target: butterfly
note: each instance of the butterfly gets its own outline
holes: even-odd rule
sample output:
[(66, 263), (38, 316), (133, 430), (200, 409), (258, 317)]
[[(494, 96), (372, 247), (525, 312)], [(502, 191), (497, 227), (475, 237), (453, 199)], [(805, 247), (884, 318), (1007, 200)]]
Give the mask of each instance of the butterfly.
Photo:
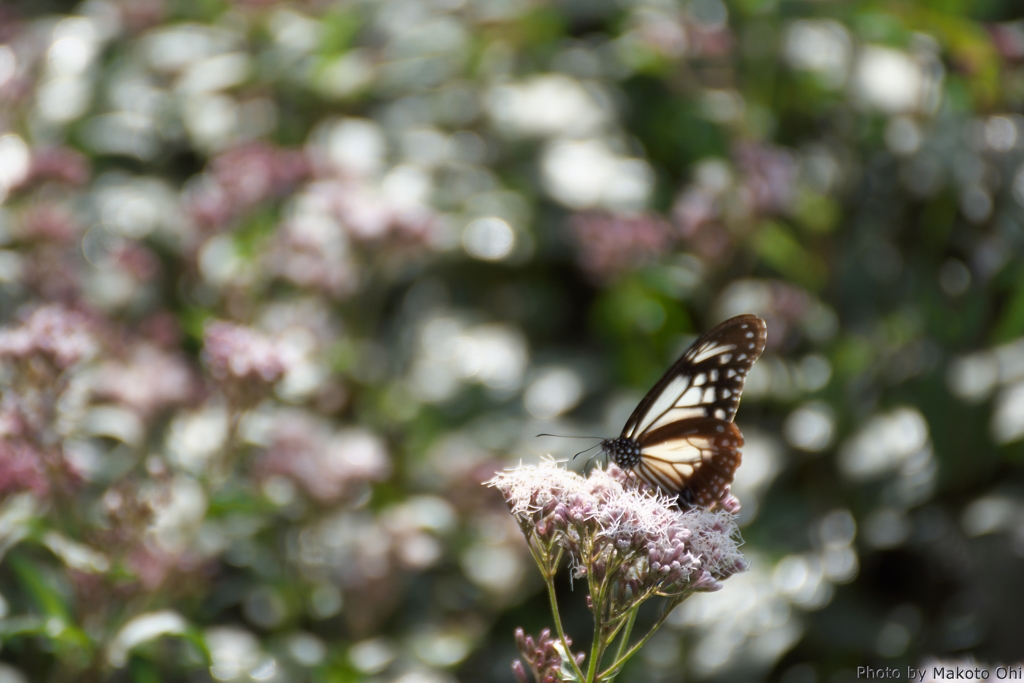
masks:
[(741, 462), (742, 435), (733, 422), (747, 374), (764, 349), (767, 336), (766, 322), (754, 315), (746, 314), (726, 320), (698, 338), (643, 398), (626, 423), (619, 437), (601, 441), (601, 448), (617, 466), (633, 472), (638, 478), (670, 495), (675, 495), (681, 507), (713, 507), (723, 496)]

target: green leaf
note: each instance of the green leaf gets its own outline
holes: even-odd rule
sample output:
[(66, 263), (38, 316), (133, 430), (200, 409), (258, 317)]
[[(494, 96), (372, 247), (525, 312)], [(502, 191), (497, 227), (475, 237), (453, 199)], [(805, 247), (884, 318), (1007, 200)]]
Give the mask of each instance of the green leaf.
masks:
[(70, 611), (65, 603), (64, 596), (44, 578), (47, 572), (19, 552), (12, 552), (7, 555), (6, 561), (13, 571), (23, 588), (41, 612), (50, 617), (57, 617), (66, 622), (70, 622)]
[(1024, 268), (1021, 268), (1017, 276), (1016, 281), (1009, 297), (1009, 301), (1005, 305), (999, 316), (992, 334), (995, 343), (1002, 343), (1010, 341), (1024, 334)]
[(74, 623), (65, 597), (48, 577), (52, 577), (52, 572), (18, 552), (10, 552), (6, 558), (6, 562), (11, 568), (22, 588), (40, 611), (46, 616), (39, 633), (60, 646), (57, 650), (67, 655), (78, 663), (83, 663), (91, 657), (93, 646), (91, 639)]
[(840, 218), (841, 210), (837, 202), (827, 196), (808, 191), (803, 191), (798, 194), (796, 201), (796, 218), (800, 225), (811, 233), (825, 233), (833, 231), (837, 225)]
[(801, 245), (784, 225), (773, 222), (765, 222), (754, 236), (753, 243), (758, 255), (764, 262), (782, 275), (813, 290), (819, 289), (825, 282), (827, 274), (825, 264), (814, 254)]
[(327, 54), (337, 54), (345, 51), (351, 47), (354, 39), (357, 34), (362, 23), (360, 16), (356, 11), (347, 8), (327, 14), (321, 22), (323, 30), (320, 46), (320, 52)]

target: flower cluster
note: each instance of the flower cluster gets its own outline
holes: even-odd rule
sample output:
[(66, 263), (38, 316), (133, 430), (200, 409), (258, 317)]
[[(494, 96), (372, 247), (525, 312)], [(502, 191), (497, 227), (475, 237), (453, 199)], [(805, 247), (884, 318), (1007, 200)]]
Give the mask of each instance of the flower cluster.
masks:
[(278, 420), (273, 431), (272, 440), (263, 465), (268, 474), (286, 475), (297, 481), (317, 500), (325, 503), (334, 501), (352, 493), (358, 484), (386, 479), (391, 470), (391, 464), (384, 444), (381, 439), (365, 429), (347, 429), (335, 434), (325, 422), (314, 420), (301, 412), (283, 414)]
[[(715, 511), (696, 509), (684, 511), (675, 506), (675, 500), (651, 488), (639, 486), (633, 476), (610, 464), (606, 470), (594, 469), (587, 479), (565, 469), (550, 459), (536, 466), (523, 466), (498, 474), (486, 483), (500, 490), (527, 541), (547, 584), (562, 648), (569, 653), (569, 643), (561, 627), (552, 581), (564, 557), (568, 556), (575, 578), (587, 580), (589, 591), (588, 603), (595, 622), (595, 638), (586, 675), (575, 663), (574, 680), (607, 680), (645, 643), (677, 604), (693, 593), (718, 590), (724, 579), (747, 568), (738, 548), (737, 529), (732, 513), (736, 508), (735, 498)], [(662, 616), (639, 642), (630, 647), (629, 640), (639, 606), (656, 595), (669, 598)], [(550, 668), (550, 658), (535, 653), (532, 661), (544, 664), (533, 668), (539, 682)], [(607, 650), (618, 638), (620, 643), (614, 661), (603, 671), (597, 671)]]
[(300, 151), (277, 148), (265, 143), (255, 142), (230, 149), (213, 158), (204, 177), (194, 185), (187, 204), (190, 215), (199, 227), (212, 230), (225, 227), (245, 211), (271, 199), (285, 194), (309, 173), (309, 165), (304, 154)]
[[(539, 683), (556, 683), (563, 679), (566, 672), (563, 666), (564, 650), (561, 643), (552, 637), (549, 629), (543, 629), (536, 640), (520, 628), (514, 633), (517, 647), (523, 659), (514, 661), (512, 667), (517, 683), (527, 683), (526, 666), (530, 668), (535, 680)], [(583, 663), (585, 655), (581, 653), (574, 656), (578, 666)], [(566, 637), (566, 642), (571, 646), (572, 640)]]
[(95, 352), (96, 342), (86, 315), (59, 305), (47, 305), (36, 309), (27, 315), (20, 326), (0, 331), (0, 358), (18, 362), (22, 367), (43, 370), (63, 371), (89, 357)]
[(292, 363), (283, 344), (251, 328), (222, 321), (209, 323), (205, 330), (203, 356), (213, 378), (220, 382), (229, 400), (235, 405), (254, 405), (266, 395), (271, 387), (286, 373)]
[(667, 221), (653, 214), (631, 216), (591, 212), (578, 213), (570, 220), (570, 227), (581, 251), (580, 260), (582, 268), (593, 276), (604, 277), (620, 273), (650, 261), (667, 251), (677, 237), (672, 225)]
[(625, 594), (632, 596), (679, 595), (695, 590), (718, 590), (720, 581), (746, 568), (736, 540), (736, 525), (729, 511), (694, 509), (682, 512), (672, 500), (659, 492), (638, 487), (630, 475), (611, 464), (607, 470), (595, 469), (586, 479), (547, 460), (536, 466), (524, 466), (497, 475), (488, 483), (501, 491), (528, 541), (552, 560), (551, 549), (564, 549), (572, 559), (576, 578), (589, 577), (600, 583), (611, 581)]
[(48, 493), (50, 485), (41, 453), (31, 445), (19, 440), (0, 439), (0, 494), (23, 490), (29, 490), (40, 496), (44, 496)]
[(93, 390), (98, 397), (112, 400), (130, 408), (144, 417), (153, 415), (167, 408), (185, 404), (198, 394), (197, 381), (192, 370), (181, 355), (164, 351), (153, 344), (141, 343), (134, 347), (125, 358), (106, 361), (99, 365), (93, 384)]

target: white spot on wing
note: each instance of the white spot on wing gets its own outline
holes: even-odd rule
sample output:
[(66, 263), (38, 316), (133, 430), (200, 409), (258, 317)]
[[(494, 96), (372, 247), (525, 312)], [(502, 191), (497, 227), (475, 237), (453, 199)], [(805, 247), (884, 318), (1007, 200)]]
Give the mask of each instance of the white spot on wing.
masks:
[(705, 409), (698, 407), (684, 407), (680, 408), (674, 408), (668, 411), (661, 417), (651, 423), (645, 431), (651, 431), (671, 423), (686, 419), (695, 418), (701, 418), (706, 416)]
[[(690, 387), (675, 403), (675, 407), (688, 407), (700, 405), (702, 402), (702, 391), (697, 387)], [(713, 392), (713, 388), (708, 390)]]
[(708, 346), (701, 349), (694, 355), (690, 357), (692, 363), (697, 364), (717, 355), (722, 354), (735, 349), (735, 345), (718, 345), (713, 343)]
[(658, 459), (654, 461), (648, 460), (650, 466), (659, 460), (666, 460), (675, 465), (689, 465), (702, 461), (702, 450), (686, 438), (663, 441), (654, 445), (643, 447), (642, 452), (643, 457)]
[(677, 404), (680, 394), (691, 384), (688, 376), (681, 375), (674, 378), (668, 384), (657, 398), (651, 405), (649, 409), (640, 419), (631, 434), (633, 435), (641, 433), (647, 430), (648, 426), (662, 414)]

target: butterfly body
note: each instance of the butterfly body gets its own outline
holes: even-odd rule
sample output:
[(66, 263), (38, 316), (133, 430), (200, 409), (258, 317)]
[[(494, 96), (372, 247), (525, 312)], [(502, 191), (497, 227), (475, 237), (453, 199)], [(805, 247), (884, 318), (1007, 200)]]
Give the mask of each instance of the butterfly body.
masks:
[(727, 320), (700, 337), (653, 387), (633, 412), (619, 437), (603, 441), (601, 446), (610, 459), (621, 468), (630, 470), (643, 481), (677, 497), (680, 505), (713, 507), (724, 495), (741, 461), (742, 435), (733, 422), (747, 373), (763, 351), (766, 339), (765, 322), (754, 315), (742, 315)]
[(641, 459), (641, 447), (638, 442), (628, 437), (619, 437), (612, 439), (607, 439), (601, 442), (601, 448), (612, 460), (615, 464), (624, 469), (631, 469), (639, 463)]

